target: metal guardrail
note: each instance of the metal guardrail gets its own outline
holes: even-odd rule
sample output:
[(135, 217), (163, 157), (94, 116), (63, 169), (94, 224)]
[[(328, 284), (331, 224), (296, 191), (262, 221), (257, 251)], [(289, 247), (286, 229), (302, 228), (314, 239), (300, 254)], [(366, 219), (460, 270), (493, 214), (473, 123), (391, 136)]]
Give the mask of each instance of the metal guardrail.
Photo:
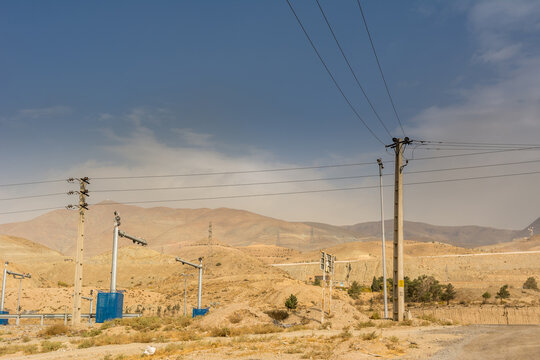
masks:
[[(0, 314), (0, 319), (16, 319), (16, 325), (19, 325), (21, 319), (41, 319), (41, 326), (45, 325), (44, 324), (44, 319), (64, 319), (64, 322), (67, 323), (67, 320), (71, 318), (73, 314), (63, 314), (52, 313), (48, 314)], [(137, 318), (143, 316), (140, 314), (126, 313), (121, 316), (124, 318)], [(81, 318), (88, 318), (90, 322), (91, 319), (97, 316), (94, 314), (81, 314)]]

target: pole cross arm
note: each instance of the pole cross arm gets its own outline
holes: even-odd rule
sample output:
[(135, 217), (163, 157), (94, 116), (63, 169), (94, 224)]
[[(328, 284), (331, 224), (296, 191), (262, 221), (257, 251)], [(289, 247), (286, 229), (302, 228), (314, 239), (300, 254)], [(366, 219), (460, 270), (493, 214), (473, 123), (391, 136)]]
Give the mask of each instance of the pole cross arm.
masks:
[(143, 246), (147, 246), (148, 245), (146, 241), (146, 240), (129, 235), (120, 230), (118, 230), (118, 235), (122, 237), (124, 237), (133, 241), (133, 243), (136, 243)]
[(200, 265), (191, 263), (185, 260), (183, 260), (178, 257), (176, 257), (176, 261), (179, 262), (180, 262), (184, 265), (189, 265), (191, 266), (199, 269), (203, 267)]
[(6, 273), (13, 276), (16, 280), (17, 279), (31, 278), (31, 274), (27, 273), (28, 274), (22, 274), (18, 273), (8, 270), (7, 269)]

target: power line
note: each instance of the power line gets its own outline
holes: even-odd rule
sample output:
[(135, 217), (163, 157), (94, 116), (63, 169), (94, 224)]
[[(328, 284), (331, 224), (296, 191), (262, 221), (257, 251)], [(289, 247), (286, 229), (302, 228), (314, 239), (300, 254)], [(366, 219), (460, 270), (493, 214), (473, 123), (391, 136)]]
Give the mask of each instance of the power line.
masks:
[[(377, 174), (367, 174), (365, 175), (361, 175), (334, 177), (320, 178), (301, 179), (274, 181), (244, 183), (222, 184), (185, 186), (165, 187), (139, 188), (119, 189), (100, 189), (94, 190), (91, 192), (98, 193), (125, 192), (144, 191), (176, 190), (231, 187), (284, 184), (325, 181), (346, 180), (364, 178), (370, 178), (377, 177)], [(474, 169), (493, 167), (536, 163), (540, 162), (540, 160), (530, 160), (526, 161), (512, 162), (478, 165), (448, 168), (432, 169), (406, 172), (409, 174), (415, 174), (437, 172), (461, 170)], [(61, 195), (65, 195), (65, 193), (52, 193), (50, 194), (45, 194), (5, 198), (0, 198), (0, 201), (17, 200)], [(382, 176), (394, 176), (391, 174), (386, 174)]]
[(386, 145), (371, 129), (360, 115), (356, 109), (347, 97), (335, 78), (329, 69), (326, 63), (320, 54), (304, 26), (296, 13), (289, 0), (286, 0), (292, 12), (305, 35), (309, 42), (311, 46), (314, 50), (317, 56), (323, 65), (326, 71), (331, 78), (334, 84), (340, 93), (356, 116), (363, 124), (366, 128), (381, 144)]
[(464, 154), (458, 154), (444, 155), (438, 156), (424, 157), (408, 159), (412, 161), (438, 159), (447, 158), (458, 157), (471, 156), (489, 154), (497, 153), (514, 151), (535, 150), (539, 150), (540, 148), (536, 147), (521, 148), (515, 149), (509, 149), (497, 150), (481, 152), (468, 153)]
[(340, 43), (337, 38), (329, 21), (321, 5), (320, 4), (319, 0), (316, 0), (317, 4), (324, 19), (344, 59), (346, 63), (358, 86), (362, 92), (366, 100), (370, 106), (373, 112), (378, 120), (384, 128), (389, 136), (392, 137), (388, 129), (384, 123), (375, 109), (372, 103), (363, 87), (360, 82), (347, 57), (344, 52)]
[(33, 185), (49, 183), (63, 182), (67, 180), (64, 179), (60, 179), (62, 180), (48, 180), (38, 181), (26, 182), (16, 183), (0, 184), (0, 187), (9, 187), (16, 186)]
[[(245, 198), (272, 196), (292, 195), (312, 193), (316, 193), (331, 192), (379, 188), (379, 184), (372, 186), (362, 186), (341, 188), (325, 189), (311, 190), (288, 192), (254, 194), (208, 197), (206, 197), (160, 200), (148, 200), (124, 202), (122, 204), (128, 205), (133, 204), (158, 203), (179, 202), (187, 201), (210, 200)], [(403, 184), (407, 186), (440, 183), (448, 182), (467, 181), (485, 179), (530, 175), (536, 174), (540, 174), (540, 171), (534, 171), (532, 172), (527, 172), (504, 174), (484, 176), (449, 179), (435, 180), (407, 183)], [(48, 208), (32, 209), (6, 212), (1, 212), (0, 215), (52, 210), (65, 209), (62, 207), (52, 207)], [(90, 205), (93, 206), (99, 206), (110, 205), (112, 204), (101, 203)], [(383, 187), (393, 187), (393, 183), (389, 185), (383, 185)]]
[(433, 144), (447, 144), (468, 145), (479, 145), (496, 146), (527, 147), (536, 147), (540, 146), (540, 144), (534, 144), (512, 143), (493, 143), (471, 142), (462, 142), (440, 141), (436, 141), (418, 140), (414, 140), (414, 142), (426, 143)]
[[(255, 173), (278, 172), (297, 171), (315, 169), (350, 167), (372, 165), (376, 165), (376, 162), (371, 162), (349, 163), (298, 167), (280, 168), (253, 170), (227, 171), (223, 172), (188, 173), (180, 174), (149, 175), (131, 176), (96, 177), (90, 177), (94, 180), (117, 180), (134, 179), (157, 178), (187, 177), (200, 176), (225, 175), (246, 174)], [(410, 161), (416, 161), (437, 159), (459, 157), (472, 156), (497, 153), (530, 150), (539, 150), (540, 146), (535, 144), (531, 147), (504, 149), (488, 151), (459, 154), (411, 158)], [(0, 184), (0, 187), (4, 187), (25, 185), (64, 182), (65, 178), (61, 180), (50, 180), (36, 181), (16, 183)], [(39, 197), (44, 196), (53, 196), (61, 193), (39, 195)], [(384, 160), (390, 164), (393, 160)], [(530, 145), (528, 144), (517, 144), (520, 145)]]
[[(515, 148), (501, 147), (480, 147), (469, 146), (465, 147), (461, 147), (459, 148), (451, 147), (447, 148), (443, 147), (423, 147), (415, 149), (416, 150), (426, 150), (447, 151), (463, 151), (484, 150), (494, 150), (492, 149), (501, 150), (510, 150), (531, 149), (529, 148), (519, 148), (513, 147)], [(536, 148), (540, 150), (540, 146)]]
[(7, 198), (0, 198), (0, 201), (2, 201), (17, 200), (34, 198), (47, 197), (63, 195), (66, 195), (65, 191), (61, 193), (55, 193), (43, 194), (26, 196), (22, 196)]
[(205, 185), (170, 187), (142, 188), (132, 189), (112, 189), (92, 190), (93, 193), (121, 192), (140, 191), (165, 190), (193, 189), (208, 188), (231, 187), (263, 185), (283, 184), (292, 183), (312, 182), (323, 181), (343, 180), (373, 177), (377, 175), (358, 175), (354, 176), (331, 177), (327, 178), (303, 179), (291, 180), (275, 181), (263, 182), (241, 183), (227, 184)]
[(299, 167), (279, 168), (268, 169), (252, 170), (229, 171), (221, 172), (190, 173), (178, 174), (156, 175), (125, 176), (105, 177), (92, 177), (93, 180), (114, 180), (133, 179), (156, 178), (179, 177), (205, 176), (220, 175), (251, 174), (252, 173), (279, 172), (294, 171), (316, 169), (363, 166), (377, 164), (373, 161), (371, 162), (351, 163), (323, 165)]
[[(253, 194), (233, 195), (224, 196), (204, 197), (160, 200), (146, 200), (125, 202), (121, 203), (127, 205), (133, 204), (162, 203), (192, 201), (213, 200), (260, 197), (273, 196), (296, 195), (300, 194), (317, 193), (331, 192), (379, 188), (379, 184), (372, 186), (363, 186), (339, 188), (327, 189), (309, 190), (288, 192), (268, 193)], [(438, 183), (475, 180), (483, 179), (498, 178), (514, 176), (518, 176), (540, 174), (540, 171), (536, 171), (532, 172), (528, 172), (505, 174), (484, 176), (460, 178), (453, 179), (433, 180), (420, 182), (404, 183), (406, 186)], [(95, 206), (112, 205), (106, 203), (100, 203), (92, 205)], [(393, 187), (393, 185), (383, 185), (383, 187)]]
[[(369, 174), (365, 175), (360, 175), (336, 177), (303, 179), (276, 181), (263, 182), (241, 183), (226, 184), (204, 185), (170, 187), (139, 188), (125, 189), (102, 189), (94, 190), (91, 192), (98, 193), (121, 192), (172, 190), (193, 189), (210, 188), (233, 187), (247, 186), (297, 183), (310, 182), (325, 181), (342, 180), (377, 177), (377, 174)], [(448, 168), (423, 170), (407, 172), (407, 174), (413, 174), (448, 171), (472, 169), (493, 167), (502, 166), (515, 165), (540, 162), (540, 160), (531, 160), (529, 161), (514, 162), (480, 165)], [(382, 176), (394, 176), (391, 174), (386, 174)]]
[(1, 212), (0, 215), (4, 215), (22, 213), (33, 212), (42, 211), (57, 210), (61, 209), (65, 209), (65, 207), (50, 207), (48, 208), (29, 209), (23, 210), (13, 211), (5, 212)]
[(359, 0), (357, 1), (363, 21), (372, 49), (374, 55), (383, 81), (394, 112), (404, 136), (405, 136), (404, 128), (403, 127), (400, 118), (398, 114), (392, 97), (389, 90), (380, 62), (377, 54), (375, 48), (367, 23), (362, 7)]

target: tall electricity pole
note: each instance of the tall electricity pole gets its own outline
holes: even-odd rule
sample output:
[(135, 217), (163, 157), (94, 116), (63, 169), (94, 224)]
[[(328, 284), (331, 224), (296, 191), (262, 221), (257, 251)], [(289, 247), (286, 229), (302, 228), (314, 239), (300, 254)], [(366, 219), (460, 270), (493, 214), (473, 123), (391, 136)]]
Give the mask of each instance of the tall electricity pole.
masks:
[(73, 182), (78, 179), (80, 188), (78, 192), (74, 191), (70, 191), (68, 194), (79, 193), (79, 206), (78, 204), (79, 214), (78, 231), (76, 253), (75, 273), (74, 290), (74, 301), (72, 317), (72, 326), (78, 326), (81, 322), (81, 311), (82, 293), (83, 271), (83, 260), (84, 238), (85, 210), (88, 210), (88, 205), (86, 202), (86, 197), (89, 196), (86, 187), (89, 182), (89, 177), (85, 177), (77, 179), (70, 178), (67, 182)]
[(376, 159), (379, 166), (380, 191), (381, 221), (382, 245), (382, 258), (383, 280), (383, 284), (384, 306), (384, 318), (388, 320), (387, 287), (386, 261), (386, 254), (385, 256), (386, 251), (385, 244), (385, 234), (384, 211), (383, 193), (382, 176), (382, 170), (384, 166), (381, 159)]
[(393, 138), (393, 144), (386, 146), (395, 149), (395, 178), (394, 201), (394, 225), (393, 258), (393, 321), (403, 321), (404, 309), (404, 283), (403, 260), (403, 173), (402, 173), (404, 166), (402, 162), (405, 146), (411, 142), (406, 136), (403, 140), (399, 138)]

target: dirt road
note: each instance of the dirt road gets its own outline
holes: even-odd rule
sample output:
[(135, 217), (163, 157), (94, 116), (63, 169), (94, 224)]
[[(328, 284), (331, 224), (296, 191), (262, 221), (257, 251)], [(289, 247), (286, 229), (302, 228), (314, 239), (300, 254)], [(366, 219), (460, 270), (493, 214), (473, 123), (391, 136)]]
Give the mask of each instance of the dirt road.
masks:
[(434, 331), (447, 334), (449, 331), (464, 335), (462, 339), (458, 341), (454, 344), (444, 348), (428, 359), (431, 360), (476, 360), (480, 359), (501, 360), (528, 359), (540, 359), (540, 326), (528, 325), (472, 325), (451, 329), (443, 329)]

